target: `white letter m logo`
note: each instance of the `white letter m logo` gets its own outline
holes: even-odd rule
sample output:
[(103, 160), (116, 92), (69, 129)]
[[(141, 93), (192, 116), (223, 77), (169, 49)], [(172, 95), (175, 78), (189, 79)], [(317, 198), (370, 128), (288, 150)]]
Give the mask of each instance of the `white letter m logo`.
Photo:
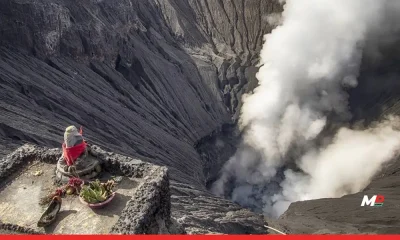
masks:
[(375, 195), (370, 199), (369, 200), (367, 195), (364, 195), (361, 205), (362, 206), (368, 205), (373, 206), (375, 205), (375, 200), (376, 202), (377, 195)]

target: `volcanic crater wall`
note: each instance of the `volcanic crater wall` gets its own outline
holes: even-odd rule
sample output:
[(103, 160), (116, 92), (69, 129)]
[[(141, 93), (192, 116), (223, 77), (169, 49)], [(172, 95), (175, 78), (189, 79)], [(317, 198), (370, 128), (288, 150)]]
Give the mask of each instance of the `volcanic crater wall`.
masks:
[[(170, 174), (172, 214), (185, 228), (188, 233), (265, 233), (263, 217), (245, 210), (230, 202), (213, 196), (206, 190), (206, 185), (230, 154), (226, 154), (217, 160), (217, 168), (212, 164), (221, 146), (225, 146), (229, 153), (234, 150), (234, 140), (227, 137), (208, 144), (204, 139), (237, 120), (241, 94), (253, 89), (257, 82), (255, 78), (257, 57), (263, 41), (263, 35), (274, 27), (266, 21), (269, 14), (281, 11), (282, 7), (277, 1), (241, 0), (208, 1), (204, 0), (189, 1), (161, 0), (142, 1), (136, 0), (101, 0), (82, 1), (64, 0), (5, 0), (0, 2), (0, 153), (3, 157), (24, 143), (33, 143), (42, 146), (59, 147), (65, 127), (72, 124), (83, 127), (83, 132), (88, 141), (110, 151), (130, 156), (151, 163), (168, 167)], [(207, 157), (201, 157), (198, 152), (200, 145), (217, 149)], [(213, 169), (212, 174), (206, 169)]]
[[(91, 0), (85, 1), (63, 0), (1, 0), (0, 5), (0, 157), (5, 156), (24, 143), (33, 143), (41, 146), (60, 147), (65, 127), (72, 124), (83, 127), (85, 138), (103, 149), (154, 164), (168, 167), (171, 196), (171, 215), (189, 233), (266, 233), (265, 224), (275, 224), (227, 200), (215, 197), (207, 191), (207, 185), (214, 180), (219, 169), (235, 150), (239, 137), (233, 126), (237, 121), (243, 93), (253, 90), (257, 84), (256, 78), (258, 54), (263, 43), (263, 36), (274, 28), (274, 16), (283, 10), (278, 0), (190, 0), (186, 1), (176, 0)], [(292, 233), (367, 232), (396, 232), (398, 221), (394, 215), (398, 197), (396, 185), (399, 170), (398, 161), (389, 166), (367, 189), (370, 195), (383, 189), (393, 204), (382, 212), (355, 210), (348, 206), (358, 206), (362, 193), (334, 200), (318, 200), (293, 204), (276, 225), (279, 229)], [(396, 41), (386, 46), (381, 62), (363, 63), (358, 87), (350, 93), (350, 104), (356, 121), (365, 119), (372, 121), (384, 113), (398, 113), (398, 91), (393, 86), (397, 85)], [(2, 172), (12, 171), (19, 161), (17, 156), (13, 161), (0, 161)], [(385, 72), (390, 74), (380, 86), (378, 91), (376, 77), (385, 76)], [(380, 216), (379, 220), (371, 222), (365, 214)], [(144, 201), (143, 207), (153, 212), (151, 202)], [(140, 232), (133, 223), (126, 232)], [(47, 149), (47, 154), (58, 156), (60, 151)], [(165, 186), (167, 179), (161, 176), (158, 182)], [(142, 226), (153, 227), (145, 220)], [(126, 174), (136, 169), (125, 168)], [(379, 221), (386, 223), (384, 228)]]

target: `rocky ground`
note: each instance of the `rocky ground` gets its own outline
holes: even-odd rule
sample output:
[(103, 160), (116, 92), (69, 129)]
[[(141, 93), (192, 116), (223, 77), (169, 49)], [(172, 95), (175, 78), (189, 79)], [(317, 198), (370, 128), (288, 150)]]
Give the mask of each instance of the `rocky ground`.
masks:
[[(207, 186), (215, 177), (219, 168), (234, 151), (238, 138), (233, 126), (237, 119), (241, 104), (240, 97), (245, 92), (251, 91), (257, 84), (255, 77), (258, 54), (263, 43), (263, 36), (274, 28), (268, 17), (282, 11), (282, 6), (276, 0), (222, 0), (218, 1), (198, 0), (183, 1), (179, 0), (122, 0), (118, 1), (106, 0), (75, 1), (71, 0), (2, 0), (0, 6), (0, 154), (4, 156), (26, 141), (48, 147), (60, 147), (63, 131), (69, 125), (83, 126), (84, 136), (91, 142), (111, 151), (168, 167), (170, 173), (172, 216), (190, 233), (268, 233), (263, 224), (275, 225), (289, 232), (317, 232), (324, 228), (313, 228), (327, 221), (342, 222), (335, 228), (327, 228), (332, 232), (339, 231), (356, 232), (354, 224), (369, 224), (366, 217), (357, 222), (349, 218), (346, 209), (332, 209), (322, 200), (293, 204), (278, 223), (246, 210), (229, 201), (212, 196), (207, 190)], [(351, 93), (353, 109), (357, 110), (359, 119), (363, 119), (368, 108), (360, 98), (369, 99), (380, 94), (365, 90), (373, 88), (372, 80), (365, 83), (359, 92)], [(387, 189), (395, 198), (398, 187), (391, 184)], [(381, 109), (387, 102), (381, 100), (376, 109)], [(341, 205), (346, 198), (331, 201)], [(358, 213), (368, 215), (361, 207)], [(395, 90), (391, 88), (390, 94), (397, 96)], [(312, 210), (314, 204), (323, 207)], [(311, 209), (300, 204), (311, 204)], [(324, 213), (332, 217), (321, 218)], [(358, 227), (358, 231), (370, 231)], [(384, 206), (383, 211), (392, 211)]]
[[(41, 198), (54, 191), (56, 187), (53, 183), (55, 165), (61, 155), (61, 149), (51, 149), (25, 144), (2, 159), (0, 163), (0, 176), (1, 206), (0, 229), (3, 233), (12, 232), (16, 233), (83, 234), (109, 233), (122, 234), (158, 234), (162, 233), (181, 234), (185, 233), (184, 229), (171, 215), (171, 196), (168, 171), (166, 167), (154, 165), (140, 160), (106, 151), (95, 145), (90, 146), (89, 154), (97, 158), (102, 165), (104, 171), (102, 176), (107, 178), (106, 174), (122, 177), (115, 189), (117, 196), (113, 199), (114, 204), (98, 211), (93, 216), (93, 211), (81, 204), (75, 196), (65, 196), (62, 204), (62, 208), (55, 222), (48, 227), (40, 228), (36, 226), (37, 222), (44, 210), (39, 204)], [(102, 220), (104, 222), (91, 226), (90, 222), (95, 223)], [(34, 173), (41, 171), (41, 175), (34, 175)], [(26, 195), (32, 196), (27, 200)]]

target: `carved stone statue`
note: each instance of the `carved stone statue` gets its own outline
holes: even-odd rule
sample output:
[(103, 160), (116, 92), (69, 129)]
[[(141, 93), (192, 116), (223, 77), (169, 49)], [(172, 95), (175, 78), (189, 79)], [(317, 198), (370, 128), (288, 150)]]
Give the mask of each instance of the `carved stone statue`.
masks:
[(95, 157), (91, 154), (90, 147), (84, 139), (82, 135), (82, 127), (79, 132), (75, 126), (70, 126), (66, 128), (64, 135), (63, 153), (59, 160), (57, 164), (56, 174), (56, 178), (64, 182), (67, 181), (71, 177), (78, 177), (85, 180), (89, 180), (94, 178), (101, 172), (101, 168), (100, 161)]

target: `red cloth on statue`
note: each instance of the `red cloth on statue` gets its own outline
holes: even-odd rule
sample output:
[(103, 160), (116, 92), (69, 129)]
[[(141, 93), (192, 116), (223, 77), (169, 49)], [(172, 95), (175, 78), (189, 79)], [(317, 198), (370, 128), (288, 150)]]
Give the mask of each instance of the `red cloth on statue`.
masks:
[(87, 145), (86, 142), (82, 142), (81, 144), (71, 147), (67, 148), (64, 142), (62, 146), (63, 148), (63, 152), (64, 158), (68, 166), (71, 166), (76, 160), (76, 159), (80, 157), (81, 155), (85, 150)]

